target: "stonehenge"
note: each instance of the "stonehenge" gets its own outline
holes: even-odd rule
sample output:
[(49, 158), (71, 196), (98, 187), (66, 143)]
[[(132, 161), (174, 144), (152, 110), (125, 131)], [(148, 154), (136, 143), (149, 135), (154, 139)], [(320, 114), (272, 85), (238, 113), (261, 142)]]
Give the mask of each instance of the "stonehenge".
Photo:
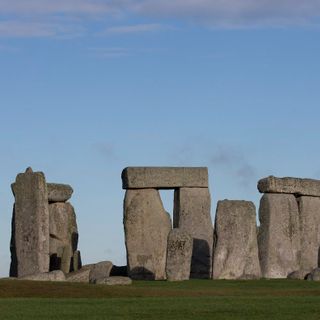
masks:
[[(320, 181), (311, 179), (266, 177), (258, 181), (257, 187), (262, 195), (258, 211), (259, 225), (258, 227), (256, 209), (253, 202), (241, 200), (223, 200), (217, 202), (214, 226), (211, 219), (211, 197), (209, 189), (208, 169), (203, 167), (129, 167), (124, 169), (121, 176), (125, 194), (123, 204), (123, 219), (127, 264), (120, 267), (114, 266), (111, 261), (104, 261), (83, 266), (78, 245), (79, 236), (75, 211), (70, 201), (73, 193), (72, 187), (65, 184), (47, 183), (43, 172), (34, 172), (29, 166), (24, 173), (19, 173), (11, 187), (15, 199), (12, 216), (10, 249), (11, 255), (10, 276), (25, 280), (46, 281), (63, 281), (110, 285), (120, 285), (131, 284), (133, 280), (157, 280), (180, 281), (192, 279), (238, 279), (245, 280), (267, 278), (305, 279), (319, 281), (320, 268)], [(163, 205), (159, 190), (171, 189), (174, 194), (172, 220)]]

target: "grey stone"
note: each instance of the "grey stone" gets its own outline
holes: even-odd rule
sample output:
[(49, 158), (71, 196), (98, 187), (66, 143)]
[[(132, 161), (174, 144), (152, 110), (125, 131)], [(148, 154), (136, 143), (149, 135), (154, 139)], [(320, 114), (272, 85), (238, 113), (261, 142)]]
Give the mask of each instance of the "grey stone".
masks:
[(163, 189), (171, 189), (183, 187), (201, 187), (208, 188), (208, 169), (204, 167), (128, 167), (123, 170), (122, 177), (123, 189), (142, 189), (146, 188)]
[(97, 263), (90, 267), (89, 282), (92, 283), (98, 283), (96, 282), (100, 280), (109, 277), (113, 266), (112, 262), (108, 261), (105, 261)]
[(71, 264), (73, 260), (74, 254), (77, 248), (78, 240), (78, 233), (75, 213), (74, 209), (70, 203), (53, 203), (49, 205), (50, 223), (50, 270), (54, 270), (61, 269), (65, 274), (73, 270), (74, 266)]
[(315, 268), (315, 269), (311, 271), (311, 273), (307, 276), (307, 280), (316, 281), (320, 281), (320, 268)]
[(71, 198), (73, 191), (72, 187), (70, 185), (64, 184), (49, 183), (47, 184), (48, 196), (48, 201), (51, 202), (65, 202)]
[(311, 270), (296, 270), (298, 271), (294, 271), (288, 274), (287, 278), (293, 280), (303, 280), (307, 279), (308, 275), (309, 275)]
[(66, 279), (65, 274), (60, 270), (55, 270), (55, 271), (43, 273), (39, 273), (21, 277), (19, 279), (23, 280), (42, 281), (65, 281)]
[(136, 279), (162, 280), (166, 278), (165, 269), (166, 261), (167, 241), (168, 235), (171, 229), (171, 221), (170, 217), (165, 211), (158, 191), (153, 189), (139, 189), (135, 190), (127, 190), (124, 202), (124, 220), (125, 238), (127, 253), (127, 257), (128, 273), (131, 278)]
[(73, 271), (77, 271), (81, 269), (82, 265), (81, 256), (81, 254), (79, 250), (76, 250), (73, 254), (73, 262), (72, 260)]
[(261, 200), (259, 212), (260, 226), (258, 238), (259, 250), (259, 254), (262, 276), (266, 278), (286, 278), (289, 273), (300, 269), (300, 239), (299, 214), (297, 202), (294, 196), (289, 194), (264, 194)]
[(298, 199), (300, 218), (301, 244), (301, 251), (300, 268), (312, 271), (311, 270), (318, 267), (318, 262), (320, 243), (320, 198), (314, 197), (309, 197), (303, 196)]
[(211, 217), (211, 200), (209, 190), (208, 188), (182, 188), (175, 190), (174, 198), (174, 216), (173, 221), (174, 228), (178, 228), (190, 234), (193, 239), (193, 248), (190, 278), (212, 278), (213, 229)]
[(192, 254), (193, 242), (193, 238), (186, 232), (179, 229), (174, 229), (170, 231), (168, 238), (167, 251), (166, 271), (167, 279), (170, 281), (179, 281), (188, 280), (190, 277), (191, 262)]
[(101, 284), (113, 286), (116, 285), (130, 285), (132, 284), (132, 280), (128, 277), (114, 276), (113, 277), (109, 277), (97, 280), (96, 283), (97, 284)]
[(77, 271), (66, 274), (66, 281), (71, 282), (89, 283), (89, 277), (91, 270), (90, 268), (84, 268)]
[(300, 195), (311, 196), (315, 196), (320, 197), (320, 180), (308, 179), (294, 178), (288, 177), (282, 178), (278, 178), (273, 176), (269, 176), (269, 177), (261, 179), (258, 183), (258, 190), (262, 193), (280, 193)]
[(226, 200), (218, 202), (215, 221), (215, 243), (213, 265), (213, 279), (258, 279), (261, 275), (258, 251), (256, 220), (256, 210), (254, 204), (248, 201)]
[(15, 203), (12, 221), (12, 234), (10, 247), (11, 249), (11, 260), (10, 275), (20, 277), (31, 274), (49, 272), (49, 216), (47, 192), (47, 187), (44, 174), (41, 172), (32, 173), (32, 169), (27, 169), (27, 173), (18, 174), (15, 182), (12, 186), (13, 192), (15, 196)]

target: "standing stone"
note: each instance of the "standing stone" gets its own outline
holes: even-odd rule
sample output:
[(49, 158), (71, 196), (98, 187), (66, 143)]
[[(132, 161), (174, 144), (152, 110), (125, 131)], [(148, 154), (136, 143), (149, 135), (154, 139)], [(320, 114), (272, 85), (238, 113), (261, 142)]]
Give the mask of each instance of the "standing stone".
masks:
[(213, 266), (213, 279), (248, 279), (259, 278), (261, 275), (258, 253), (256, 218), (256, 210), (253, 202), (243, 201), (237, 201), (226, 200), (218, 202), (215, 223), (215, 244)]
[(318, 267), (319, 252), (320, 244), (320, 198), (316, 197), (311, 197), (303, 196), (298, 199), (300, 218), (301, 244), (301, 255), (300, 268), (303, 270), (308, 270), (310, 271)]
[(212, 277), (212, 260), (213, 238), (213, 229), (210, 211), (211, 209), (211, 200), (209, 190), (208, 188), (183, 188), (175, 190), (174, 198), (174, 228), (178, 228), (190, 234), (193, 239), (193, 249), (191, 267), (191, 278), (206, 278), (208, 279)]
[(182, 231), (179, 229), (174, 229), (170, 231), (168, 238), (167, 251), (166, 271), (167, 279), (170, 281), (179, 281), (188, 280), (190, 277), (191, 260), (192, 256), (193, 238), (186, 232)]
[(260, 226), (258, 238), (259, 250), (259, 254), (262, 276), (266, 278), (286, 278), (289, 273), (300, 269), (299, 263), (300, 261), (300, 241), (299, 218), (299, 214), (297, 202), (294, 195), (286, 194), (264, 194), (261, 200), (259, 212)]
[(77, 249), (78, 239), (78, 233), (75, 213), (74, 209), (70, 203), (54, 203), (49, 205), (50, 225), (50, 270), (54, 270), (61, 269), (65, 274), (73, 270), (74, 266), (72, 265), (73, 261), (74, 253)]
[(171, 229), (171, 221), (170, 217), (165, 211), (158, 191), (154, 189), (137, 189), (135, 190), (127, 190), (124, 202), (124, 224), (127, 255), (128, 272), (130, 277), (134, 279), (138, 279), (161, 280), (166, 278), (165, 271), (166, 260), (167, 242), (168, 235)]
[(32, 274), (49, 272), (49, 215), (47, 191), (47, 187), (44, 174), (41, 172), (34, 172), (29, 167), (26, 172), (18, 175), (15, 182), (12, 186), (13, 192), (15, 196), (15, 202), (12, 225), (12, 230), (11, 249), (12, 259), (10, 271), (10, 276), (20, 277)]

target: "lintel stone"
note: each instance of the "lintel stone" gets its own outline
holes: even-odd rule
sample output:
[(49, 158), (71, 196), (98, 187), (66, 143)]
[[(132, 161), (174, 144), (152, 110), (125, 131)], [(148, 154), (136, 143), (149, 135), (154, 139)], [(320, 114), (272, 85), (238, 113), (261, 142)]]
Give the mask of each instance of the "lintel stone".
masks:
[(126, 167), (122, 173), (122, 177), (123, 189), (142, 189), (146, 188), (165, 189), (172, 189), (185, 187), (208, 188), (208, 169), (205, 167)]

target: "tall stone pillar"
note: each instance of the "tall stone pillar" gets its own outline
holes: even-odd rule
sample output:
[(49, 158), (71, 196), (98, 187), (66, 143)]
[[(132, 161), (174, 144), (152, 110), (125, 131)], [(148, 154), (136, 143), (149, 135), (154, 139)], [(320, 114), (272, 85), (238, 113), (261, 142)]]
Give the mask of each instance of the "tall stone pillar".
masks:
[(49, 216), (47, 187), (44, 174), (41, 172), (33, 172), (31, 168), (28, 168), (25, 173), (17, 175), (16, 182), (11, 186), (15, 197), (15, 202), (12, 225), (11, 251), (12, 259), (10, 270), (10, 276), (22, 277), (27, 275), (49, 271)]
[(212, 278), (212, 264), (213, 242), (213, 229), (211, 217), (211, 198), (208, 188), (183, 188), (175, 189), (174, 198), (174, 221), (173, 226), (190, 234), (193, 239), (193, 247), (191, 267), (190, 278), (201, 278), (208, 279)]

